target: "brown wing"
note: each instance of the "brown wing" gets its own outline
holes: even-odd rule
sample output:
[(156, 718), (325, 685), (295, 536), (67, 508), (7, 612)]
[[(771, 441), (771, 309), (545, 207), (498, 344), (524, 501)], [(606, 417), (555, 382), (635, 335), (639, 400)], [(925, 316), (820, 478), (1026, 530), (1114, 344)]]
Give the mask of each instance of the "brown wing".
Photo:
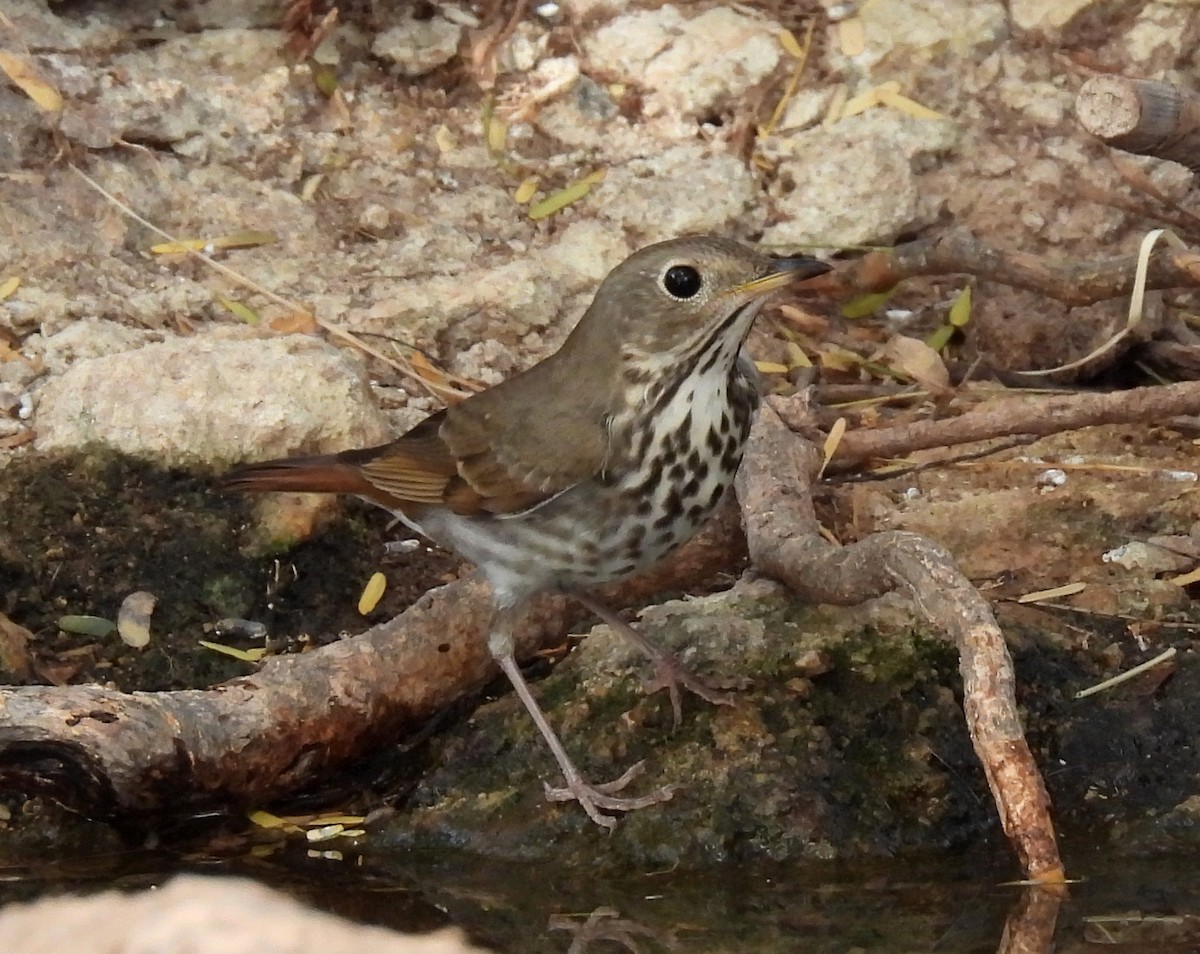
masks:
[(337, 455), (340, 461), (358, 468), (363, 478), (376, 489), (402, 502), (438, 505), (445, 501), (448, 486), (458, 478), (458, 463), (438, 434), (446, 413), (442, 411), (425, 420), (399, 439), (380, 447), (357, 451), (350, 451)]
[(600, 472), (608, 452), (608, 435), (605, 423), (606, 407), (591, 397), (595, 389), (581, 388), (571, 378), (570, 364), (556, 355), (530, 370), (427, 419), (403, 437), (383, 448), (338, 456), (360, 467), (364, 477), (380, 490), (400, 500), (421, 504), (445, 504), (460, 513), (506, 513), (524, 510)]

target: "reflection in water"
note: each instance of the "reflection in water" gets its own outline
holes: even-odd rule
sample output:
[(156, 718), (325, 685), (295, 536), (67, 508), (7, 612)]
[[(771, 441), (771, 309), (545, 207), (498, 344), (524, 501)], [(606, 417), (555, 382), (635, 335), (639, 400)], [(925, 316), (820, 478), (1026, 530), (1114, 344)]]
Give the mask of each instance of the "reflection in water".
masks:
[(1138, 950), (1183, 949), (1200, 934), (1200, 870), (1190, 861), (1077, 859), (1067, 869), (1083, 879), (1067, 891), (1009, 885), (1008, 855), (998, 850), (979, 858), (959, 855), (888, 863), (714, 866), (704, 871), (628, 872), (619, 875), (459, 856), (372, 850), (342, 851), (342, 862), (309, 856), (301, 846), (288, 846), (271, 857), (208, 862), (165, 854), (107, 855), (69, 864), (0, 868), (0, 901), (8, 902), (66, 890), (90, 891), (117, 886), (134, 889), (160, 884), (176, 871), (252, 875), (315, 906), (355, 920), (409, 932), (458, 925), (477, 943), (504, 952), (571, 954), (585, 951), (772, 952), (935, 951), (1037, 954), (1093, 943), (1133, 944)]

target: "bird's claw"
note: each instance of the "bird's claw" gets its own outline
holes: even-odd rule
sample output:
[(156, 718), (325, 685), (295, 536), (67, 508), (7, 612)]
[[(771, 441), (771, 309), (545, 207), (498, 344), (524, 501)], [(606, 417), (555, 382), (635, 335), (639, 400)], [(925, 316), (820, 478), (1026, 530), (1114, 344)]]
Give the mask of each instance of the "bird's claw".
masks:
[(616, 819), (603, 812), (608, 811), (627, 812), (651, 806), (672, 799), (674, 788), (667, 786), (642, 796), (632, 797), (621, 797), (613, 794), (622, 790), (632, 781), (645, 772), (645, 762), (640, 760), (615, 780), (602, 783), (590, 783), (578, 773), (566, 775), (566, 786), (558, 788), (545, 783), (545, 795), (549, 801), (578, 801), (592, 820), (603, 827), (610, 830), (616, 826)]

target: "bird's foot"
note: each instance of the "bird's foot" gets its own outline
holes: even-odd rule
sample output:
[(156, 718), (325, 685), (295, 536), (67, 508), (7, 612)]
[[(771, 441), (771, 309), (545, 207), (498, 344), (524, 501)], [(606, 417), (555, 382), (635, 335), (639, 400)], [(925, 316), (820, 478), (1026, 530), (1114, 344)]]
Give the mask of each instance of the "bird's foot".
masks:
[(734, 705), (736, 696), (731, 690), (745, 688), (745, 682), (733, 679), (707, 679), (692, 672), (675, 656), (660, 650), (661, 655), (653, 657), (655, 672), (644, 684), (646, 691), (652, 693), (665, 688), (668, 692), (676, 728), (682, 721), (682, 691), (685, 690), (714, 705)]
[(553, 787), (547, 783), (544, 790), (549, 801), (578, 801), (590, 818), (599, 825), (610, 830), (616, 826), (616, 819), (604, 812), (627, 812), (651, 806), (672, 799), (674, 789), (668, 785), (646, 795), (635, 797), (623, 797), (613, 794), (621, 791), (632, 781), (645, 772), (645, 761), (639, 761), (618, 778), (612, 781), (603, 783), (590, 783), (572, 765), (568, 771), (564, 765), (564, 776), (567, 784), (563, 787)]
[(746, 688), (749, 680), (708, 680), (694, 674), (675, 656), (650, 641), (637, 629), (604, 605), (585, 593), (573, 593), (574, 598), (598, 616), (608, 625), (635, 645), (654, 664), (655, 674), (645, 683), (648, 693), (664, 688), (668, 690), (675, 726), (682, 722), (682, 689), (687, 691), (714, 705), (734, 705), (735, 696), (729, 690)]

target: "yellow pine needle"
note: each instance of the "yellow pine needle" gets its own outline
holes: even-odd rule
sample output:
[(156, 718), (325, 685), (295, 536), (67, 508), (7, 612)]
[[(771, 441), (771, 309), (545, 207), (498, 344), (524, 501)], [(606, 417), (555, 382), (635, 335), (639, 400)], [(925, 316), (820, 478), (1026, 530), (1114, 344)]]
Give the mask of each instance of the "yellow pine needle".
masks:
[(212, 239), (185, 239), (153, 245), (150, 249), (151, 253), (158, 255), (178, 254), (197, 251), (256, 247), (277, 242), (278, 236), (271, 232), (255, 230), (241, 230)]
[(1016, 599), (1017, 603), (1024, 604), (1056, 599), (1084, 591), (1087, 587), (1086, 582), (1074, 582), (1053, 588), (1024, 594)]
[(0, 301), (7, 299), (15, 292), (20, 285), (21, 281), (19, 277), (13, 276), (0, 283)]
[(264, 648), (257, 648), (246, 650), (205, 640), (199, 640), (199, 645), (207, 649), (230, 656), (241, 661), (249, 663), (256, 663), (262, 660), (268, 651)]
[(605, 170), (598, 170), (574, 183), (549, 195), (532, 206), (529, 210), (528, 215), (530, 219), (536, 221), (550, 216), (587, 196), (595, 185), (602, 181), (605, 176)]
[(896, 90), (879, 87), (877, 99), (879, 104), (895, 109), (915, 118), (924, 119), (945, 119), (944, 114), (929, 108), (901, 94)]

